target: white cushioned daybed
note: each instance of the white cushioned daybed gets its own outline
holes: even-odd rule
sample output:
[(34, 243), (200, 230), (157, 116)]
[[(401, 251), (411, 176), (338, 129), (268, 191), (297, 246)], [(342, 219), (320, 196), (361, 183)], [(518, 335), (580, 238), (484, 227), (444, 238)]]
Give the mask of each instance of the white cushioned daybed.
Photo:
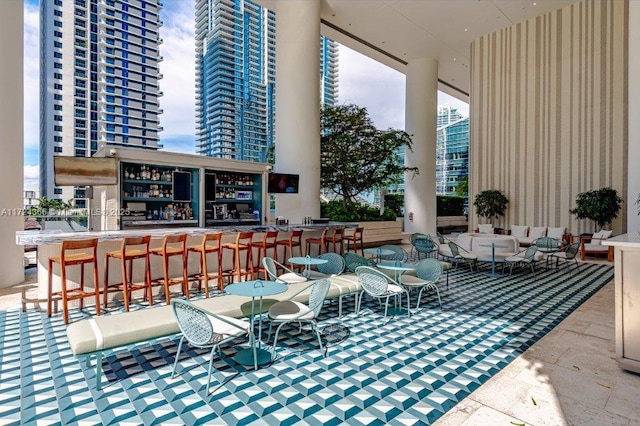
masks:
[(608, 246), (602, 245), (602, 240), (606, 240), (612, 236), (612, 230), (602, 230), (595, 233), (591, 236), (585, 236), (581, 237), (581, 251), (580, 249), (581, 256), (581, 260), (585, 260), (585, 255), (591, 255), (606, 254), (609, 262), (613, 261), (613, 246)]
[[(149, 307), (135, 311), (103, 316), (99, 316), (74, 322), (67, 327), (67, 335), (72, 352), (77, 356), (87, 356), (87, 365), (90, 365), (91, 356), (96, 355), (96, 389), (101, 390), (102, 364), (102, 352), (106, 350), (151, 340), (176, 334), (180, 331), (170, 306)], [(251, 307), (251, 298), (227, 294), (221, 296), (195, 300), (194, 304), (210, 312), (235, 318), (242, 318), (250, 315)], [(345, 274), (329, 278), (331, 285), (326, 299), (339, 298), (341, 314), (342, 297), (358, 294), (362, 289), (357, 276), (353, 274)], [(291, 284), (286, 292), (263, 299), (263, 311), (276, 301), (287, 300), (295, 295), (292, 300), (307, 304), (314, 281)]]
[[(494, 243), (495, 255), (496, 262), (502, 262), (505, 258), (521, 254), (521, 250), (519, 244), (519, 240), (512, 236), (493, 234), (465, 233), (459, 235), (455, 243), (462, 249), (477, 256), (477, 260), (481, 262), (492, 262), (492, 243)], [(439, 251), (442, 256), (447, 257), (451, 256), (450, 248), (446, 245), (441, 245)], [(543, 259), (543, 253), (538, 252), (535, 256), (535, 261)]]

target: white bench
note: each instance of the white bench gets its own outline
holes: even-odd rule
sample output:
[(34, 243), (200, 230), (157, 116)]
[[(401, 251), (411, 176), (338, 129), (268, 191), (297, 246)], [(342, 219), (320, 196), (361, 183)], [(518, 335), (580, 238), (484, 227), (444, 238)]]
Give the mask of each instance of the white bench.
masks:
[[(90, 365), (92, 355), (96, 355), (96, 389), (101, 389), (103, 351), (172, 335), (180, 332), (171, 307), (172, 306), (153, 307), (112, 315), (100, 316), (71, 323), (67, 329), (67, 335), (72, 352), (77, 356), (86, 356), (87, 367)], [(242, 318), (250, 315), (251, 300), (246, 297), (231, 295), (195, 300), (194, 304), (208, 311), (236, 318)], [(356, 274), (345, 274), (330, 278), (331, 285), (326, 299), (339, 298), (339, 314), (342, 314), (342, 297), (358, 294), (362, 289)], [(267, 308), (275, 301), (286, 300), (294, 296), (293, 300), (303, 303), (308, 302), (313, 280), (301, 283), (291, 284), (285, 293), (263, 299), (263, 307)]]

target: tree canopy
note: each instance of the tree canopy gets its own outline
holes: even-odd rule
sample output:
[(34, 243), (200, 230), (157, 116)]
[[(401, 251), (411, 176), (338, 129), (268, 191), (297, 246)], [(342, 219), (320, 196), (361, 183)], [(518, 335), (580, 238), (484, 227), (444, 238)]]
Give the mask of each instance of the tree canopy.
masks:
[(418, 169), (405, 167), (403, 161), (398, 152), (401, 147), (411, 151), (412, 143), (410, 135), (403, 131), (395, 129), (379, 130), (375, 127), (365, 108), (350, 104), (345, 105), (327, 105), (323, 107), (321, 115), (321, 184), (323, 188), (331, 190), (342, 196), (345, 203), (353, 203), (356, 196), (364, 192), (386, 187), (392, 184), (400, 182), (405, 172), (418, 173)]
[(601, 228), (610, 223), (618, 216), (623, 200), (618, 194), (616, 190), (610, 187), (606, 187), (595, 190), (579, 193), (576, 199), (576, 207), (569, 212), (575, 215), (577, 219), (589, 219), (596, 223)]

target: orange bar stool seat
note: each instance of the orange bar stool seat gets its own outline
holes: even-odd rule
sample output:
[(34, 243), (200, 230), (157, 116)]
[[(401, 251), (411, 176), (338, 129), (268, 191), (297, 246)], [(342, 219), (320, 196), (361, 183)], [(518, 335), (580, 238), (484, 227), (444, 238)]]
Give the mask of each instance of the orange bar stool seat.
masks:
[[(204, 282), (205, 292), (205, 296), (209, 298), (209, 279), (216, 280), (218, 289), (223, 291), (223, 278), (226, 274), (223, 270), (221, 241), (222, 237), (222, 233), (208, 233), (203, 236), (202, 241), (199, 245), (189, 246), (187, 250), (187, 255), (194, 253), (198, 254), (200, 260), (198, 273), (189, 276), (199, 281), (199, 288), (201, 291)], [(208, 262), (207, 255), (215, 255), (214, 259), (217, 266), (215, 272), (209, 272), (209, 267), (210, 263)]]
[[(344, 228), (334, 228), (331, 233), (331, 235), (325, 237), (325, 242), (327, 251), (331, 242), (332, 245), (332, 252), (335, 253), (343, 254), (344, 252), (343, 244)], [(340, 248), (339, 253), (337, 249), (338, 244)]]
[[(124, 299), (125, 311), (129, 311), (131, 299), (131, 292), (139, 290), (144, 290), (144, 298), (149, 300), (149, 304), (153, 305), (150, 268), (150, 255), (149, 248), (151, 236), (143, 236), (141, 237), (128, 237), (123, 240), (120, 250), (113, 251), (105, 253), (104, 276), (103, 301), (105, 309), (108, 305), (108, 293), (115, 291), (123, 291)], [(122, 282), (113, 284), (109, 284), (109, 264), (111, 259), (120, 261), (122, 274)], [(138, 259), (142, 260), (144, 264), (144, 281), (138, 284), (132, 283), (133, 269), (133, 261)]]
[[(163, 274), (162, 278), (151, 280), (152, 284), (156, 283), (164, 286), (164, 289), (167, 306), (170, 302), (170, 286), (174, 285), (181, 284), (183, 294), (188, 300), (189, 296), (187, 269), (187, 251), (186, 244), (187, 234), (180, 234), (178, 235), (169, 235), (164, 237), (162, 247), (150, 250), (150, 255), (160, 256), (162, 259)], [(174, 278), (169, 278), (169, 268), (170, 258), (180, 256), (182, 263), (182, 277)]]
[[(98, 275), (97, 250), (98, 238), (93, 239), (79, 240), (68, 240), (62, 242), (60, 256), (54, 256), (49, 258), (48, 267), (48, 289), (47, 312), (48, 316), (51, 317), (51, 312), (53, 296), (61, 296), (63, 307), (63, 318), (66, 325), (69, 321), (69, 309), (68, 302), (75, 300), (79, 300), (79, 307), (82, 311), (84, 307), (84, 299), (90, 297), (94, 297), (96, 306), (96, 314), (100, 316), (100, 302), (99, 298), (100, 294)], [(67, 267), (80, 265), (80, 279), (79, 288), (69, 288), (69, 284), (67, 280)], [(93, 264), (93, 289), (89, 290), (85, 288), (84, 269), (87, 264)], [(55, 264), (60, 265), (61, 275), (61, 290), (53, 292), (53, 269)]]
[[(230, 272), (231, 275), (235, 274), (237, 276), (238, 282), (243, 281), (243, 278), (253, 280), (255, 275), (252, 252), (252, 244), (253, 232), (248, 231), (246, 232), (239, 232), (234, 243), (227, 243), (223, 244), (223, 250), (230, 250), (232, 253), (232, 269)], [(244, 268), (242, 265), (241, 259), (242, 252), (246, 252)]]
[(306, 238), (306, 255), (311, 255), (311, 250), (313, 246), (318, 246), (318, 255), (322, 254), (326, 248), (326, 243), (327, 229), (324, 229), (321, 234), (320, 238)]
[(269, 257), (273, 258), (277, 263), (277, 241), (278, 231), (268, 231), (263, 233), (263, 239), (260, 241), (253, 241), (251, 244), (252, 248), (257, 248), (257, 264), (255, 261), (253, 265), (257, 265), (254, 269), (257, 274), (264, 273), (265, 279), (269, 279), (268, 278), (266, 271), (262, 266), (262, 258), (269, 255), (268, 250), (272, 250), (272, 256)]
[(354, 248), (354, 252), (357, 252), (358, 248), (358, 244), (361, 251), (361, 255), (364, 256), (363, 245), (363, 237), (364, 227), (357, 227), (350, 233), (345, 233), (343, 239), (346, 243), (347, 247), (346, 248), (349, 252), (351, 243), (353, 243)]

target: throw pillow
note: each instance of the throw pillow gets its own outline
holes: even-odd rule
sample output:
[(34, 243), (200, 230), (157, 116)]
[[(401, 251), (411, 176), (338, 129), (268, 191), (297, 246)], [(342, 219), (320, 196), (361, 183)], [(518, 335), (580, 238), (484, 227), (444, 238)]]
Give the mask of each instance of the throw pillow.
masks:
[(603, 237), (603, 232), (607, 232), (605, 231), (601, 231), (597, 232), (592, 235), (592, 239), (590, 243), (594, 245), (601, 245), (601, 244)]
[(492, 234), (494, 233), (493, 228), (494, 227), (490, 224), (479, 224), (478, 227), (479, 233), (488, 234)]
[(511, 236), (516, 237), (525, 237), (527, 236), (528, 226), (513, 225), (511, 228)]
[(547, 228), (545, 227), (531, 227), (529, 231), (529, 238), (533, 238), (534, 239), (539, 238), (545, 236)]
[(563, 227), (550, 227), (548, 228), (547, 229), (547, 236), (556, 239), (560, 241), (562, 241), (565, 232), (565, 228)]

